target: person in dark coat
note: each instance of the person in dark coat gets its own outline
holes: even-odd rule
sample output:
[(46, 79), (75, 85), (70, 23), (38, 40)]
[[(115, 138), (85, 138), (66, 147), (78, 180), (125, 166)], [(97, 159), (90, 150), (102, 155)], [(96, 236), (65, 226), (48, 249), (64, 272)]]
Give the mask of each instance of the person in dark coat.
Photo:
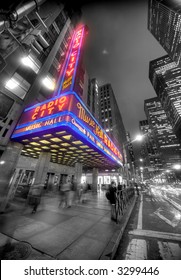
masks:
[(139, 188), (137, 183), (135, 181), (135, 186), (137, 195), (139, 195)]
[(108, 193), (109, 191), (109, 199), (111, 206), (111, 219), (114, 220), (115, 220), (115, 211), (116, 195), (117, 190), (116, 185), (116, 184), (113, 180), (109, 186)]

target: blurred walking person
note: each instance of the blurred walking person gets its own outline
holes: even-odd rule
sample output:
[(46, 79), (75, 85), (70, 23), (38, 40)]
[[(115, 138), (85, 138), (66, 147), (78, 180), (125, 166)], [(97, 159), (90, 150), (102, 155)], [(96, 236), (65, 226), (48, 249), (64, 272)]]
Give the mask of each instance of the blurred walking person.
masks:
[(30, 189), (28, 196), (28, 204), (32, 206), (33, 207), (32, 212), (33, 213), (35, 213), (36, 212), (39, 205), (41, 201), (42, 192), (43, 190), (44, 184), (38, 183), (36, 184), (34, 184)]
[(72, 184), (69, 178), (67, 181), (67, 182), (62, 184), (60, 188), (60, 194), (61, 198), (59, 206), (60, 208), (60, 206), (70, 208), (71, 206), (70, 191), (71, 193), (72, 188)]

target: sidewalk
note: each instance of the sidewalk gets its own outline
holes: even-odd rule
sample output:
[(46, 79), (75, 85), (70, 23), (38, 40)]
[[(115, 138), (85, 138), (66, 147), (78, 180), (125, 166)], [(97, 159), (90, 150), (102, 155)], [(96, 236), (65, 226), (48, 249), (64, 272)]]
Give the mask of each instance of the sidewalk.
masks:
[(59, 202), (59, 196), (55, 194), (47, 195), (43, 198), (38, 210), (35, 214), (31, 214), (32, 209), (28, 206), (17, 204), (12, 205), (13, 210), (0, 215), (0, 245), (1, 249), (0, 253), (2, 256), (2, 248), (8, 241), (11, 245), (4, 248), (5, 255), (4, 259), (24, 259), (29, 260), (42, 259), (51, 260), (55, 259), (66, 260), (96, 260), (101, 259), (105, 260), (113, 259), (114, 255), (134, 206), (137, 197), (133, 197), (127, 206), (119, 223), (117, 224), (110, 219), (110, 206), (108, 201), (105, 197), (105, 192), (101, 191), (96, 194), (89, 193), (86, 202), (77, 204), (73, 204), (71, 208), (58, 208)]

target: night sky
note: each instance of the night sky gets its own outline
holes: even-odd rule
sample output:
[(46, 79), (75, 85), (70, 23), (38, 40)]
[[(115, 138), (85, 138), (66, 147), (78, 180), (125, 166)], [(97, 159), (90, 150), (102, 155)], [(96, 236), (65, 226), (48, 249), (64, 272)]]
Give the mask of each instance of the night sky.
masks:
[(149, 61), (157, 58), (166, 54), (163, 49), (147, 29), (147, 14), (148, 0), (138, 1), (140, 0), (130, 1), (127, 0), (118, 2), (110, 1), (103, 2), (99, 1), (90, 2), (87, 4), (82, 5), (82, 15), (83, 20), (89, 27), (89, 33), (85, 48), (85, 64), (90, 78), (97, 78), (100, 85), (106, 83), (111, 83), (116, 97), (126, 130), (130, 132), (133, 139), (139, 131), (139, 120), (147, 119), (144, 112), (144, 100), (156, 96), (148, 77)]
[[(89, 31), (85, 45), (85, 64), (90, 78), (97, 78), (99, 85), (106, 83), (111, 83), (113, 89), (117, 100), (126, 130), (130, 132), (133, 139), (139, 130), (139, 121), (146, 118), (144, 111), (144, 99), (150, 98), (156, 96), (148, 77), (149, 61), (166, 54), (163, 49), (147, 29), (148, 0), (121, 0), (117, 1), (85, 0), (78, 0), (74, 1), (68, 0), (46, 0), (49, 1), (55, 1), (69, 6), (79, 11), (79, 7), (82, 11), (82, 21), (88, 25)], [(11, 6), (11, 10), (19, 4), (28, 0), (7, 0), (1, 3), (1, 8), (6, 8)]]

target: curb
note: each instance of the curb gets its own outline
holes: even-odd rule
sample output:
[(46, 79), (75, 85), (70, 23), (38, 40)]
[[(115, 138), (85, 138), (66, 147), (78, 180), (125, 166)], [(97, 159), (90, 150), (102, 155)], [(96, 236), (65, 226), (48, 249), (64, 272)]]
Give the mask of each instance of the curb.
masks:
[(123, 216), (120, 222), (119, 227), (113, 235), (107, 246), (103, 252), (100, 258), (98, 259), (103, 260), (113, 260), (114, 257), (117, 250), (119, 244), (123, 235), (125, 228), (128, 222), (134, 207), (136, 202), (137, 198), (138, 197), (134, 196), (130, 203), (131, 204), (123, 215)]

